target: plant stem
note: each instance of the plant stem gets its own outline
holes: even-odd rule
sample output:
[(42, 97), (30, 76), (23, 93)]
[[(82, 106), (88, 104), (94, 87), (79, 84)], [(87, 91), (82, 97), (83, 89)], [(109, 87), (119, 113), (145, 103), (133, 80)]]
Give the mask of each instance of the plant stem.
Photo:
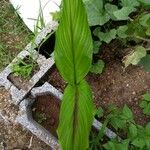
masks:
[(109, 118), (107, 118), (104, 122), (101, 129), (98, 134), (97, 139), (98, 141), (101, 140), (102, 136), (103, 137), (105, 130), (106, 127), (109, 121)]
[(147, 39), (139, 36), (135, 36), (135, 38), (148, 42), (150, 42), (150, 39)]

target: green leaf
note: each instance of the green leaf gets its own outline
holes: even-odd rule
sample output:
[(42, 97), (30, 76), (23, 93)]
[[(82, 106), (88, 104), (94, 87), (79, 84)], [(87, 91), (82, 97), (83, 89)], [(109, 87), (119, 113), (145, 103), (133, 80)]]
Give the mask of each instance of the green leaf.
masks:
[(110, 18), (108, 13), (103, 9), (103, 1), (101, 0), (92, 0), (85, 2), (85, 4), (87, 11), (88, 15), (88, 19), (90, 26), (100, 25), (104, 25), (105, 23), (109, 21)]
[(96, 54), (98, 53), (101, 45), (102, 44), (101, 41), (94, 41), (93, 49), (93, 53)]
[(126, 25), (122, 26), (119, 26), (117, 30), (117, 33), (118, 37), (123, 38), (127, 38), (128, 36), (126, 33), (126, 32), (128, 28), (128, 26)]
[(140, 104), (139, 106), (142, 108), (143, 108), (147, 107), (148, 103), (147, 102), (143, 100)]
[(128, 67), (131, 63), (133, 65), (137, 65), (140, 61), (142, 58), (146, 56), (146, 49), (145, 48), (141, 46), (137, 46), (134, 51), (133, 51), (126, 56), (124, 57), (123, 62), (125, 65), (125, 67)]
[(139, 63), (139, 65), (142, 65), (146, 71), (150, 72), (150, 55), (148, 53), (144, 58), (143, 57)]
[(90, 69), (91, 67), (93, 48), (93, 43), (90, 30), (88, 24), (86, 12), (83, 5), (82, 0), (73, 0), (75, 1), (68, 0), (64, 0), (63, 7), (62, 15), (58, 29), (56, 32), (56, 41), (55, 50), (54, 52), (56, 65), (60, 72), (60, 73), (67, 82), (71, 84), (79, 83), (86, 75)]
[(142, 138), (137, 137), (135, 140), (133, 140), (132, 144), (137, 147), (141, 148), (142, 149), (145, 145), (145, 140)]
[(145, 130), (146, 134), (150, 139), (150, 122), (146, 125)]
[(125, 7), (129, 7), (128, 6), (132, 7), (136, 7), (140, 5), (141, 4), (137, 1), (139, 0), (121, 0), (121, 5)]
[(56, 43), (54, 52), (56, 65), (60, 72), (63, 78), (68, 82), (68, 86), (65, 90), (62, 103), (60, 112), (59, 121), (58, 132), (59, 142), (61, 146), (61, 149), (66, 150), (86, 150), (89, 145), (89, 134), (93, 120), (94, 112), (94, 106), (92, 102), (92, 93), (90, 88), (87, 83), (83, 78), (87, 75), (91, 67), (93, 48), (93, 43), (90, 30), (88, 24), (86, 13), (82, 0), (63, 0), (63, 5), (62, 14), (59, 26), (56, 32)]
[(150, 103), (150, 93), (147, 93), (143, 95), (144, 100), (149, 101)]
[(101, 74), (103, 72), (104, 66), (105, 65), (103, 60), (98, 60), (98, 62), (92, 65), (91, 69), (90, 70), (91, 72), (97, 74)]
[(149, 26), (146, 31), (146, 35), (149, 36), (150, 36), (150, 26)]
[(121, 142), (119, 142), (115, 140), (110, 141), (107, 143), (103, 145), (106, 150), (128, 150), (129, 142), (129, 140), (127, 139), (125, 140), (124, 140)]
[(144, 7), (149, 8), (150, 8), (150, 1), (148, 0), (138, 0)]
[(129, 7), (124, 7), (119, 10), (118, 10), (113, 13), (114, 15), (117, 19), (118, 20), (127, 20), (130, 18), (128, 17), (129, 15), (130, 14), (135, 11), (136, 11), (136, 9), (132, 7), (128, 6)]
[(103, 111), (102, 107), (100, 107), (96, 110), (96, 114), (94, 114), (100, 118), (103, 116), (104, 110)]
[(118, 7), (115, 5), (113, 5), (109, 3), (105, 4), (105, 9), (108, 14), (109, 14), (111, 19), (113, 20), (117, 20), (113, 13), (118, 10)]
[(100, 28), (96, 28), (93, 33), (94, 35), (98, 37), (101, 41), (103, 41), (107, 43), (110, 43), (110, 41), (116, 38), (116, 30), (115, 29), (111, 29), (111, 30), (105, 33), (100, 31)]
[(143, 108), (143, 113), (147, 115), (150, 115), (150, 104), (149, 102), (147, 106)]
[(145, 14), (141, 16), (139, 20), (139, 23), (144, 27), (149, 27), (150, 25), (149, 23), (148, 25), (148, 21), (150, 18), (150, 14)]
[(92, 101), (92, 93), (87, 83), (84, 80), (79, 83), (80, 84), (74, 86), (68, 85), (66, 89), (65, 90), (63, 100), (61, 105), (61, 109), (59, 123), (58, 132), (59, 140), (63, 150), (85, 150), (88, 148), (89, 144), (89, 131), (90, 131), (93, 120), (93, 114), (90, 112), (94, 112), (94, 109)]
[(123, 107), (122, 116), (125, 118), (123, 119), (129, 120), (133, 120), (133, 114), (130, 108), (126, 105)]
[(131, 138), (133, 138), (137, 136), (137, 128), (134, 124), (130, 124), (129, 129), (128, 137), (129, 136)]

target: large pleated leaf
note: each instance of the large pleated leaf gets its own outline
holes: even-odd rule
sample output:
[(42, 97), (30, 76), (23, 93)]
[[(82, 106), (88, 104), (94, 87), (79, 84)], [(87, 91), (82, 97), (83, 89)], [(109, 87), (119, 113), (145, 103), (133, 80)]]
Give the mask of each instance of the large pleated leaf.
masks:
[(86, 82), (86, 81), (82, 80), (79, 85), (71, 86), (73, 85), (68, 85), (64, 93), (63, 101), (62, 101), (59, 124), (58, 132), (59, 140), (63, 150), (85, 150), (88, 148), (89, 144), (89, 134), (90, 130), (93, 120), (93, 113), (94, 109), (92, 101), (92, 96), (90, 88)]
[(92, 59), (92, 42), (91, 33), (88, 24), (86, 12), (82, 0), (64, 0), (63, 2), (63, 6), (62, 17), (60, 21), (60, 24), (56, 33), (56, 37), (55, 56), (55, 61), (58, 68), (61, 74), (66, 81), (71, 84), (79, 83), (86, 75), (88, 72), (90, 68)]

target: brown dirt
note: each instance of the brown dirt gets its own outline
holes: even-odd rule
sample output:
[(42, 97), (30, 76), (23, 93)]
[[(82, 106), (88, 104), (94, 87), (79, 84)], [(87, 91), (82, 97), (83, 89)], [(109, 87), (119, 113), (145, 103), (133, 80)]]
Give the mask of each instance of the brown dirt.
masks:
[(17, 150), (15, 149), (22, 150), (47, 150), (51, 149), (44, 143), (31, 134), (30, 132), (24, 129), (19, 125), (15, 123), (12, 124), (12, 120), (14, 122), (15, 119), (17, 114), (18, 114), (18, 107), (10, 103), (10, 96), (9, 94), (4, 88), (0, 87), (0, 113), (4, 116), (6, 120), (5, 121), (0, 117), (0, 150), (6, 149), (7, 150)]
[[(38, 96), (35, 102), (32, 107), (33, 117), (33, 118), (43, 126), (55, 136), (57, 137), (56, 128), (57, 130), (59, 118), (60, 102), (57, 98), (52, 95), (44, 95), (42, 96)], [(40, 115), (40, 113), (43, 117), (41, 119)]]
[(51, 69), (51, 73), (50, 71), (49, 75), (47, 75), (48, 77), (47, 82), (48, 82), (53, 85), (59, 90), (62, 92), (63, 92), (65, 88), (67, 83), (66, 83), (60, 75), (57, 69), (56, 68), (55, 64)]
[[(145, 125), (149, 120), (142, 112), (141, 108), (139, 107), (139, 103), (141, 99), (142, 94), (147, 93), (145, 92), (150, 92), (150, 73), (144, 71), (142, 67), (136, 66), (129, 66), (128, 68), (124, 69), (121, 59), (130, 49), (122, 49), (124, 48), (119, 46), (121, 45), (115, 41), (107, 45), (102, 47), (102, 53), (95, 56), (95, 60), (100, 58), (104, 60), (106, 64), (105, 63), (105, 68), (102, 74), (98, 75), (90, 73), (88, 74), (86, 78), (92, 89), (93, 93), (94, 100), (94, 104), (98, 107), (100, 106), (106, 109), (108, 105), (109, 104), (113, 104), (121, 108), (126, 104), (131, 108), (134, 114), (135, 120), (138, 124)], [(53, 68), (52, 72), (49, 76), (49, 83), (50, 83), (54, 86), (62, 91), (63, 91), (66, 85), (56, 68)]]

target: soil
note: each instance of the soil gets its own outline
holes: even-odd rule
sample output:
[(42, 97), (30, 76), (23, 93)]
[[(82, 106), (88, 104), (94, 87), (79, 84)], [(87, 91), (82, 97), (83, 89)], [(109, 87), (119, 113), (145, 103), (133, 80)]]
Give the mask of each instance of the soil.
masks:
[(56, 137), (57, 137), (56, 129), (57, 129), (59, 121), (59, 114), (60, 106), (60, 102), (57, 98), (52, 95), (44, 95), (42, 96), (38, 96), (35, 102), (32, 107), (33, 118), (43, 126), (51, 133)]
[(59, 91), (63, 92), (67, 84), (60, 75), (60, 74), (57, 69), (55, 65), (51, 68), (51, 72), (50, 72), (48, 76), (47, 74), (48, 77), (47, 82), (48, 82), (53, 85), (55, 86), (55, 89), (56, 87)]
[[(22, 89), (26, 91), (27, 91), (29, 87), (30, 87), (32, 83), (29, 82), (29, 78), (30, 80), (32, 76), (38, 72), (40, 68), (39, 67), (37, 63), (35, 61), (34, 63), (36, 64), (32, 64), (35, 66), (32, 71), (30, 77), (29, 77), (26, 79), (19, 75), (18, 76), (13, 73), (12, 73), (8, 76), (8, 80), (12, 82), (19, 90)], [(29, 57), (25, 58), (23, 61), (27, 64), (30, 64), (34, 62), (30, 62), (32, 61), (27, 58)], [(18, 65), (22, 65), (24, 64), (20, 64)]]
[[(49, 146), (48, 146), (43, 142), (36, 137), (28, 131), (23, 128), (19, 125), (15, 123), (14, 122), (15, 119), (18, 113), (18, 107), (14, 105), (10, 102), (10, 98), (11, 98), (8, 92), (2, 87), (0, 87), (0, 112), (4, 118), (1, 118), (1, 115), (0, 118), (0, 150), (44, 150), (50, 150)], [(6, 120), (3, 119), (5, 118)], [(13, 121), (13, 125), (12, 123)]]
[[(146, 72), (145, 71), (142, 67), (138, 66), (129, 66), (129, 67), (125, 69), (121, 61), (122, 57), (132, 49), (126, 49), (122, 47), (120, 43), (118, 45), (118, 41), (114, 41), (109, 44), (102, 47), (101, 50), (100, 54), (98, 54), (94, 56), (94, 60), (103, 59), (105, 62), (105, 68), (102, 74), (98, 74), (98, 75), (90, 73), (87, 75), (86, 79), (92, 88), (93, 94), (94, 103), (96, 107), (100, 107), (100, 106), (105, 109), (107, 109), (108, 104), (113, 104), (121, 108), (126, 104), (131, 108), (134, 114), (135, 120), (138, 124), (143, 125), (145, 125), (149, 120), (149, 118), (145, 116), (142, 112), (141, 107), (140, 109), (139, 104), (142, 98), (142, 95), (147, 92), (150, 92), (150, 73)], [(62, 91), (64, 91), (66, 84), (60, 75), (55, 66), (52, 70), (51, 74), (49, 76), (49, 83), (51, 84)]]

